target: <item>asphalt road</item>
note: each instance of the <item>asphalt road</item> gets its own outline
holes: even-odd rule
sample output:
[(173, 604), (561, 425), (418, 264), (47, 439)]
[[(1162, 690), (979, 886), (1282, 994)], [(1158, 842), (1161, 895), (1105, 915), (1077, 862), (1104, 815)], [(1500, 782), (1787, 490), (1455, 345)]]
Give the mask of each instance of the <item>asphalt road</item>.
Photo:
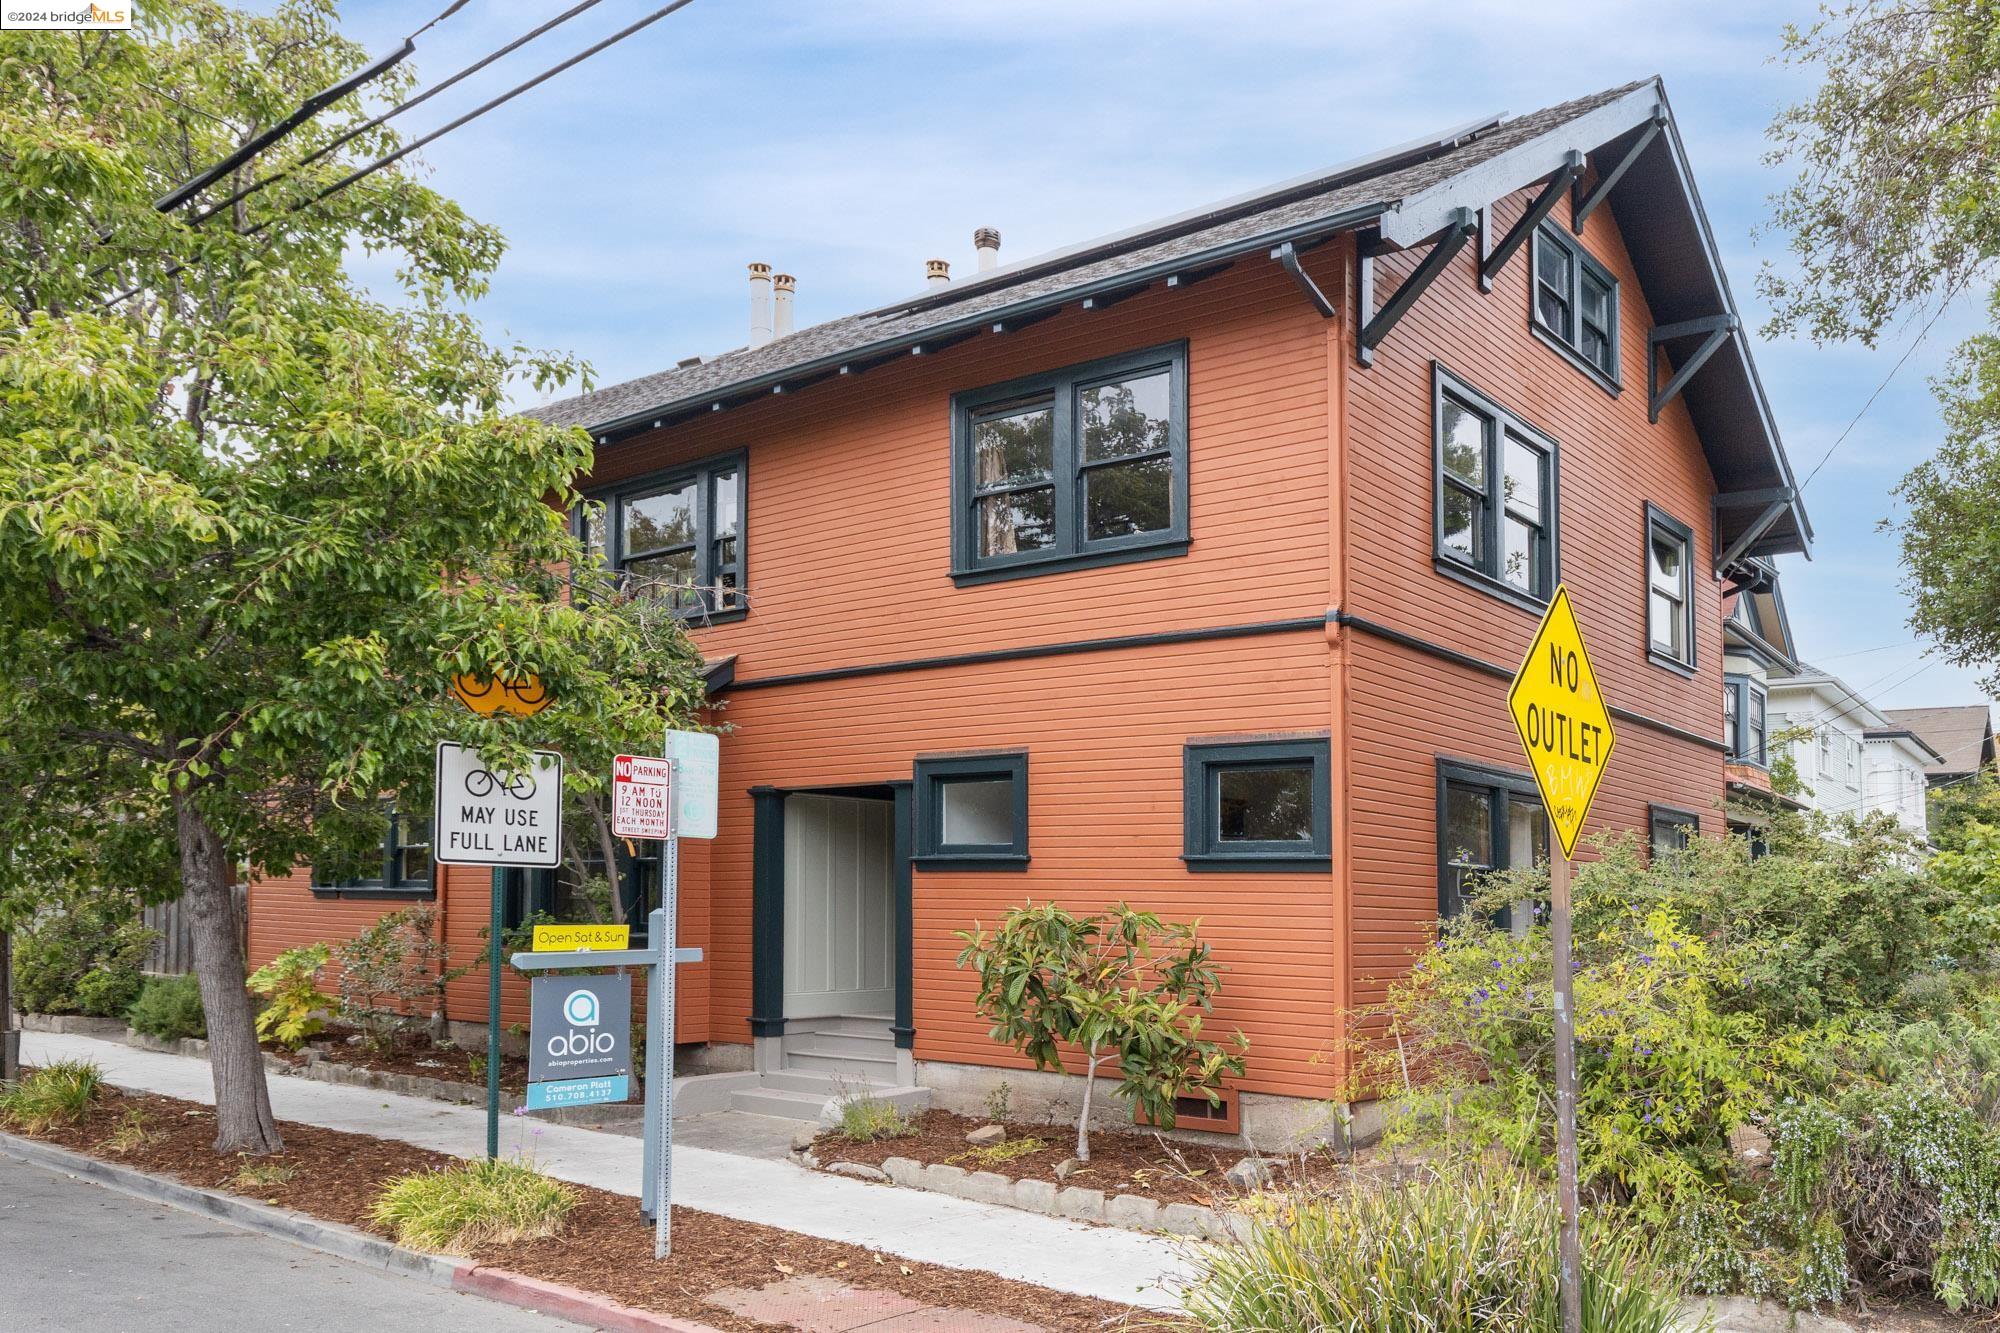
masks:
[(428, 1333), (568, 1333), (585, 1327), (363, 1267), (309, 1249), (0, 1157), (0, 1329), (8, 1333), (261, 1333), (265, 1330), (421, 1330)]

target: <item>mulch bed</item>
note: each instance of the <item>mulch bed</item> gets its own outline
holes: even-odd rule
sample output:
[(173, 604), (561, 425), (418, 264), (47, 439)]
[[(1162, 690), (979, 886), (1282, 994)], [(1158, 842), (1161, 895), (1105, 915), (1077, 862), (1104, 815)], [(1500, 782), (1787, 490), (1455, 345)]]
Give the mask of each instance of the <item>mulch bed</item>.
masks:
[[(307, 1043), (306, 1049), (318, 1050), (321, 1060), (352, 1067), (485, 1086), (484, 1049), (471, 1050), (456, 1046), (435, 1046), (423, 1032), (397, 1032), (386, 1046), (377, 1050), (364, 1042), (350, 1044), (349, 1039), (359, 1035), (358, 1029), (332, 1023)], [(521, 1093), (527, 1082), (527, 1062), (524, 1056), (502, 1055), (501, 1084), (504, 1090)], [(304, 1050), (293, 1052), (267, 1042), (263, 1049), (290, 1064), (304, 1064)], [(473, 1056), (481, 1060), (480, 1072), (473, 1073)]]
[[(854, 1246), (676, 1207), (673, 1255), (662, 1263), (652, 1259), (652, 1229), (639, 1218), (636, 1199), (571, 1184), (579, 1199), (562, 1237), (484, 1247), (472, 1256), (480, 1263), (608, 1295), (629, 1305), (702, 1322), (730, 1333), (783, 1328), (737, 1315), (704, 1301), (704, 1294), (739, 1287), (760, 1287), (796, 1274), (822, 1275), (853, 1286), (893, 1291), (928, 1304), (1007, 1313), (1056, 1333), (1098, 1333), (1111, 1327), (1160, 1328), (1166, 1324), (1158, 1315), (986, 1274), (924, 1264)], [(178, 1099), (106, 1089), (85, 1121), (34, 1136), (44, 1141), (205, 1188), (237, 1194), (379, 1234), (366, 1215), (384, 1184), (397, 1175), (450, 1165), (453, 1158), (409, 1145), (286, 1121), (280, 1123), (287, 1151), (271, 1157), (219, 1156), (213, 1151), (214, 1117), (211, 1109)]]
[[(913, 1119), (910, 1136), (853, 1144), (835, 1130), (820, 1134), (812, 1150), (824, 1169), (836, 1162), (856, 1162), (878, 1167), (890, 1157), (906, 1157), (926, 1165), (943, 1163), (1018, 1179), (1056, 1180), (1055, 1166), (1075, 1155), (1075, 1124), (1008, 1124), (1002, 1153), (984, 1153), (966, 1142), (966, 1134), (990, 1122), (932, 1108)], [(1241, 1150), (1166, 1139), (1152, 1132), (1092, 1131), (1090, 1163), (1071, 1172), (1062, 1184), (1150, 1198), (1166, 1203), (1183, 1202), (1205, 1206), (1232, 1201), (1240, 1193), (1224, 1179), (1226, 1172), (1248, 1154)], [(1355, 1168), (1330, 1148), (1303, 1156), (1269, 1157), (1276, 1186), (1336, 1187)], [(1018, 1156), (1005, 1156), (1027, 1138), (1039, 1139), (1044, 1146)], [(1366, 1149), (1358, 1155), (1358, 1170), (1382, 1170)]]

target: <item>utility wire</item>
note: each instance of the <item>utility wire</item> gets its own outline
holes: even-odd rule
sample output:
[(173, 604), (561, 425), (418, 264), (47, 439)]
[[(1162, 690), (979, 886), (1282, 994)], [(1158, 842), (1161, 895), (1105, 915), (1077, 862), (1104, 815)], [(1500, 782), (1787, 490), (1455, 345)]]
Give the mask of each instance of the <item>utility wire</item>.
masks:
[(296, 163), (272, 172), (244, 187), (228, 198), (210, 206), (190, 219), (191, 225), (199, 225), (209, 218), (283, 178), (299, 171), (342, 147), (364, 133), (427, 101), (510, 53), (598, 4), (601, 0), (583, 0), (578, 4), (457, 71), (435, 85), (384, 111), (319, 148)]
[(1922, 343), (1930, 331), (1962, 289), (1962, 285), (1946, 293), (1931, 317), (1836, 439), (1800, 484), (1798, 489), (1803, 492), (1858, 425), (1863, 417)]
[[(566, 70), (690, 4), (693, 0), (672, 0), (668, 4), (420, 138), (352, 172), (308, 198), (289, 205), (278, 217), (287, 217), (324, 200), (508, 102)], [(141, 291), (146, 284), (140, 283), (103, 301), (105, 307), (116, 305)], [(268, 228), (275, 219), (268, 219), (240, 232), (245, 236), (254, 235)], [(175, 261), (160, 276), (169, 278), (185, 270), (186, 265)]]

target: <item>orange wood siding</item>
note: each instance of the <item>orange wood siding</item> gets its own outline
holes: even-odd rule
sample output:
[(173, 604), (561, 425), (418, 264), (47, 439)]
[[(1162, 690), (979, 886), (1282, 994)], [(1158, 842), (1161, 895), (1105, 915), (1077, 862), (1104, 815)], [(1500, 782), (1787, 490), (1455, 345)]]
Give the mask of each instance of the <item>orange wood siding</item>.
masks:
[[(1648, 309), (1608, 207), (1588, 220), (1581, 244), (1619, 279), (1619, 353), (1623, 391), (1617, 397), (1529, 331), (1530, 256), (1525, 246), (1482, 295), (1472, 245), (1447, 268), (1378, 349), (1374, 367), (1347, 372), (1350, 563), (1348, 611), (1512, 671), (1519, 664), (1539, 616), (1438, 573), (1433, 564), (1433, 359), (1553, 437), (1559, 445), (1560, 567), (1609, 703), (1703, 737), (1720, 738), (1722, 684), (1719, 585), (1711, 576), (1713, 480), (1684, 406), (1676, 399), (1655, 426), (1647, 421)], [(1435, 758), (1456, 757), (1518, 772), (1526, 766), (1506, 710), (1503, 679), (1358, 632), (1349, 635), (1352, 803), (1349, 851), (1353, 893), (1355, 1003), (1379, 1000), (1385, 979), (1402, 973), (1435, 919), (1437, 900)], [(1617, 751), (1586, 830), (1646, 829), (1650, 801), (1702, 813), (1704, 831), (1721, 832), (1722, 753), (1619, 719)], [(1692, 678), (1652, 664), (1646, 656), (1645, 502), (1650, 501), (1693, 528), (1696, 671)], [(1377, 301), (1391, 293), (1422, 252), (1377, 264)], [(1526, 192), (1499, 203), (1496, 239), (1526, 206)], [(1570, 210), (1563, 202), (1553, 216), (1566, 228)]]

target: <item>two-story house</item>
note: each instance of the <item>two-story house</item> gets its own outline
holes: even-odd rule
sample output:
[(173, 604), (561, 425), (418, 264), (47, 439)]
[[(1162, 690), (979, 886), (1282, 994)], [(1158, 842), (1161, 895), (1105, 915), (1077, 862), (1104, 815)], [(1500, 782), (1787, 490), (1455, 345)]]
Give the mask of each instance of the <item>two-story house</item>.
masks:
[[(1021, 1104), (1066, 1090), (990, 1040), (952, 934), (1034, 898), (1092, 910), (1121, 899), (1200, 926), (1227, 973), (1214, 1024), (1251, 1042), (1227, 1115), (1274, 1143), (1348, 1089), (1339, 1045), (1352, 1014), (1382, 996), (1479, 873), (1547, 854), (1547, 829), (1503, 697), (1556, 581), (1567, 581), (1620, 736), (1592, 828), (1718, 833), (1726, 757), (1721, 591), (1762, 557), (1803, 550), (1811, 536), (1663, 87), (1648, 79), (1517, 118), (1492, 117), (1259, 192), (1034, 259), (982, 268), (878, 309), (790, 331), (791, 286), (753, 267), (754, 345), (537, 409), (596, 438), (588, 539), (614, 567), (683, 589), (723, 735), (720, 836), (686, 846), (680, 932), (707, 960), (681, 969), (678, 1043), (741, 1106), (813, 1115), (833, 1074), (926, 1089), (964, 1110), (1004, 1076)], [(307, 870), (252, 888), (252, 956), (353, 930), (400, 894), (435, 894), (459, 955), (476, 951), (489, 900), (485, 872), (403, 870), (370, 885), (315, 885)], [(562, 910), (564, 885), (523, 876), (517, 899)], [(451, 989), (453, 1017), (484, 1020), (483, 981)], [(625, 869), (657, 893), (649, 852)], [(524, 993), (510, 982), (504, 1017), (524, 1017)]]
[(1917, 732), (1890, 719), (1843, 680), (1803, 662), (1794, 671), (1769, 679), (1769, 728), (1788, 748), (1800, 782), (1799, 801), (1806, 807), (1829, 815), (1887, 813), (1913, 835), (1923, 837), (1927, 831), (1926, 770), (1940, 757)]

